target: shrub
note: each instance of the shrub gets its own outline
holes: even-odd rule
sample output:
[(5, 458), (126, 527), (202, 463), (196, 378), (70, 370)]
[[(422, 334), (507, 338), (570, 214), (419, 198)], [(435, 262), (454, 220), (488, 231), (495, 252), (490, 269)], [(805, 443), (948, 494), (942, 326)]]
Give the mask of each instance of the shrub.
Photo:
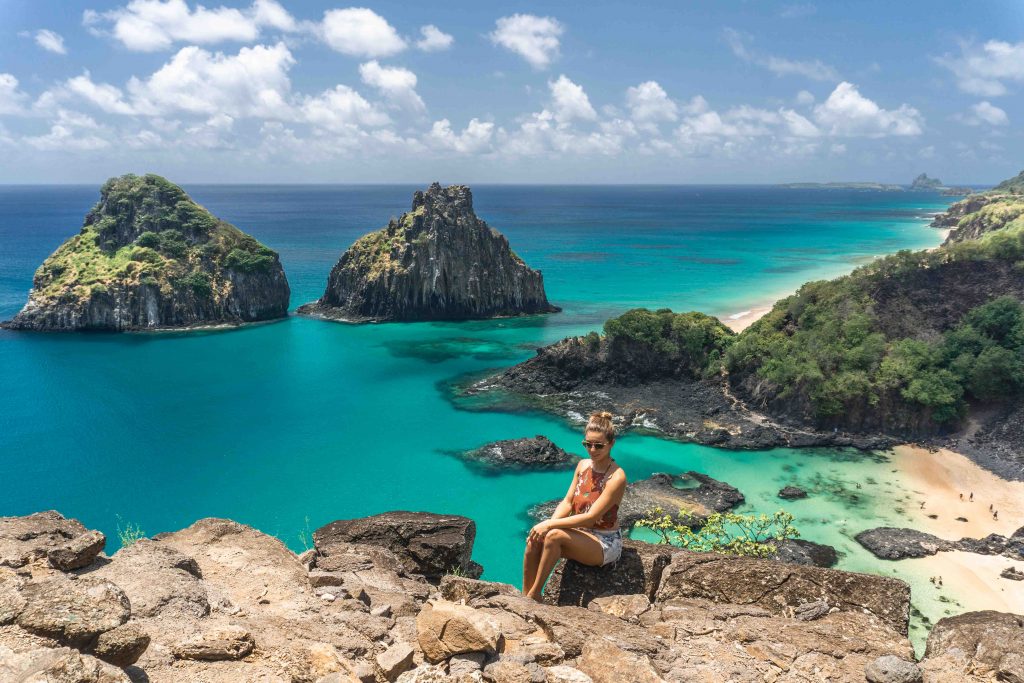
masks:
[[(660, 538), (659, 543), (676, 545), (697, 552), (714, 552), (738, 556), (769, 557), (778, 550), (775, 542), (799, 537), (799, 532), (792, 524), (794, 516), (784, 510), (780, 510), (771, 515), (762, 514), (712, 513), (700, 529), (695, 530), (686, 524), (677, 522), (672, 515), (665, 514), (661, 508), (655, 508), (637, 522), (636, 526), (654, 531)], [(686, 519), (686, 513), (681, 510), (679, 515)]]

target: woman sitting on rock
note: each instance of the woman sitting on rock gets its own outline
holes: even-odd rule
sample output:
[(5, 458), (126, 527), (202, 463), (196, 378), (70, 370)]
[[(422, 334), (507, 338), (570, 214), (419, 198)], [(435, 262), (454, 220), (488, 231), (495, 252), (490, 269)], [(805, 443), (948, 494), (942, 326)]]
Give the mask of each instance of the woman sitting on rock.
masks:
[(540, 602), (542, 590), (550, 572), (560, 558), (571, 559), (586, 565), (602, 566), (618, 560), (622, 549), (622, 539), (616, 515), (626, 487), (626, 474), (611, 457), (610, 452), (616, 436), (611, 413), (599, 412), (591, 415), (585, 429), (583, 444), (591, 457), (579, 462), (565, 497), (558, 504), (550, 519), (537, 523), (529, 532), (524, 559), (523, 593)]

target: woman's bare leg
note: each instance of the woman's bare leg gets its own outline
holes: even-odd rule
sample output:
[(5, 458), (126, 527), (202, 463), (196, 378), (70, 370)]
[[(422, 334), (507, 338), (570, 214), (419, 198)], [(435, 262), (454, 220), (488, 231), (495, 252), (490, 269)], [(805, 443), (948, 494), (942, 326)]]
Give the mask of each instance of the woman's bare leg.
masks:
[(596, 538), (584, 532), (574, 529), (553, 529), (545, 534), (539, 565), (536, 570), (535, 580), (526, 595), (540, 602), (542, 589), (550, 573), (560, 558), (572, 559), (587, 565), (600, 565), (603, 561), (603, 548)]
[(526, 594), (534, 584), (543, 549), (543, 541), (528, 539), (524, 555), (522, 593)]

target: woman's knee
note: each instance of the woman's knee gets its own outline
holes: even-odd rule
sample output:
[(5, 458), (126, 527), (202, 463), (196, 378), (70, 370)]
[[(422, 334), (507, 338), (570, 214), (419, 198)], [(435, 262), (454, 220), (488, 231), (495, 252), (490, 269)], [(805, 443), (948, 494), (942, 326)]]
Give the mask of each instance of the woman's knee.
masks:
[(570, 536), (566, 531), (559, 529), (554, 529), (546, 532), (544, 539), (544, 545), (548, 547), (559, 546), (559, 547), (569, 540)]

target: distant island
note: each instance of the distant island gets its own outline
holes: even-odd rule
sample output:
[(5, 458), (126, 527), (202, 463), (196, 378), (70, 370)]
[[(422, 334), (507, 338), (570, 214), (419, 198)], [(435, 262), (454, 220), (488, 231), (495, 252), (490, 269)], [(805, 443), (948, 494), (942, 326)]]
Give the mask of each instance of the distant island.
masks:
[(940, 179), (929, 177), (926, 173), (922, 173), (913, 180), (911, 186), (911, 190), (917, 190), (936, 191), (944, 187)]
[(944, 196), (966, 196), (976, 191), (972, 188), (965, 186), (944, 186), (940, 179), (930, 177), (925, 173), (921, 173), (913, 180), (909, 186), (876, 182), (799, 182), (778, 184), (774, 187), (786, 189), (846, 190), (898, 192), (909, 191), (917, 191), (938, 192)]
[(168, 329), (237, 324), (286, 317), (291, 291), (277, 253), (194, 202), (180, 187), (157, 175), (127, 175), (109, 179), (101, 188), (99, 201), (86, 215), (80, 232), (63, 243), (36, 271), (27, 303), (14, 319), (2, 325), (10, 329), (48, 331), (104, 330), (109, 331)]
[(427, 190), (414, 192), (411, 210), (381, 229), (359, 238), (343, 255), (331, 271), (324, 295), (318, 300), (299, 307), (298, 314), (345, 322), (456, 320), (484, 319), (561, 311), (547, 300), (541, 272), (532, 269), (512, 250), (505, 236), (475, 215), (470, 188), (462, 185), (443, 187), (434, 182)]

